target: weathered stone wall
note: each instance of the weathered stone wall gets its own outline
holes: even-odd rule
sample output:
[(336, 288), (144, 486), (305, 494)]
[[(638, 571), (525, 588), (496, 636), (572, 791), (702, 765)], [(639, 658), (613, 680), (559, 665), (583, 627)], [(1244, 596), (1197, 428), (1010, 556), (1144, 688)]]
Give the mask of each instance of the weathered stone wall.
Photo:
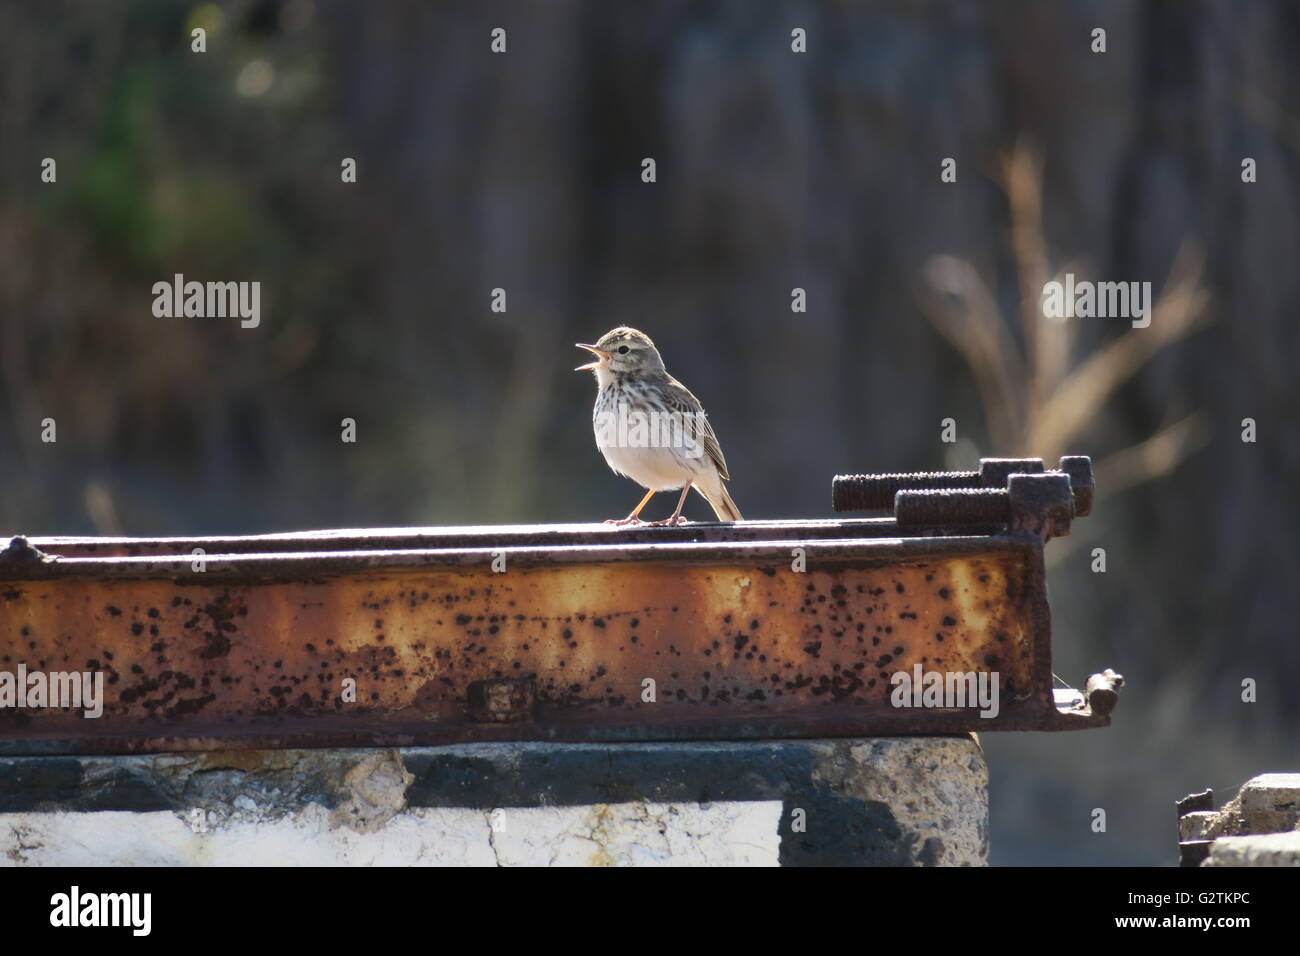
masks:
[(1197, 857), (1204, 855), (1203, 866), (1285, 866), (1300, 867), (1300, 773), (1267, 773), (1254, 777), (1242, 785), (1237, 795), (1219, 810), (1199, 810), (1181, 814), (1179, 821), (1179, 832), (1185, 858), (1191, 847)]
[(978, 742), (966, 736), (770, 742), (600, 745), (490, 744), (395, 750), (232, 751), (200, 754), (114, 757), (29, 757), (0, 759), (0, 865), (747, 865), (851, 864), (939, 866), (987, 863), (987, 770)]

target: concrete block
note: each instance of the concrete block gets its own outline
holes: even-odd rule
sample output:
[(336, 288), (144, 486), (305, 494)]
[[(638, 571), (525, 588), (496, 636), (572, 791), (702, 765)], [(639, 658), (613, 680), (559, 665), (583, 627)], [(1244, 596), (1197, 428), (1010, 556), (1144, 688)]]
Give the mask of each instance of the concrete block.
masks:
[(1300, 821), (1300, 773), (1268, 773), (1259, 775), (1246, 782), (1239, 792), (1240, 815), (1249, 833), (1271, 833), (1295, 829)]
[(1213, 811), (1194, 811), (1186, 814), (1179, 818), (1180, 841), (1212, 839), (1214, 835), (1212, 830), (1219, 819), (1219, 814)]
[(508, 743), (386, 750), (239, 751), (111, 757), (0, 757), (0, 865), (799, 865), (803, 864), (984, 865), (987, 861), (987, 770), (980, 747), (972, 735), (940, 737), (744, 742), (594, 744)]
[(1207, 867), (1247, 866), (1286, 867), (1300, 867), (1300, 831), (1292, 831), (1272, 834), (1221, 837), (1213, 842), (1208, 859), (1201, 865)]

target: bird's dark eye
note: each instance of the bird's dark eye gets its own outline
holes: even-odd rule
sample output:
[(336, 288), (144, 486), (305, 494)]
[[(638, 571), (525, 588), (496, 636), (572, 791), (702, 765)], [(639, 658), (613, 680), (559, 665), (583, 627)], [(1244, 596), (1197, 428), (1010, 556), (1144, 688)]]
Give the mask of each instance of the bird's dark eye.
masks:
[(627, 354), (629, 351), (629, 347), (625, 345), (619, 347), (618, 352), (621, 354)]

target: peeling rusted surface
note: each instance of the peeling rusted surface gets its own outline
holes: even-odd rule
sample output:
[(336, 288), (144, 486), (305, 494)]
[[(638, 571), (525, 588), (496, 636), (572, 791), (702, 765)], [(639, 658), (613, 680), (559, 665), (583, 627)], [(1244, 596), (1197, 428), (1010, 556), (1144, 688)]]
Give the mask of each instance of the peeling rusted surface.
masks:
[(467, 690), (468, 708), (471, 719), (482, 721), (501, 722), (523, 720), (532, 717), (536, 701), (535, 678), (498, 678), (470, 682)]
[[(91, 721), (68, 709), (0, 709), (0, 752), (117, 752), (286, 746), (409, 745), (492, 739), (627, 740), (863, 735), (1105, 726), (1109, 718), (1083, 703), (1057, 710), (1051, 688), (1050, 631), (1040, 540), (1028, 535), (904, 538), (889, 519), (647, 529), (455, 529), (164, 541), (32, 539), (53, 561), (0, 567), (0, 670), (102, 671), (105, 678), (104, 716)], [(975, 709), (900, 709), (890, 705), (890, 674), (919, 665), (926, 671), (996, 671), (1000, 676), (1000, 714), (984, 720)], [(204, 570), (193, 569), (191, 548), (204, 547)], [(807, 571), (792, 570), (794, 548), (800, 548)], [(505, 573), (493, 572), (494, 552), (505, 555)]]

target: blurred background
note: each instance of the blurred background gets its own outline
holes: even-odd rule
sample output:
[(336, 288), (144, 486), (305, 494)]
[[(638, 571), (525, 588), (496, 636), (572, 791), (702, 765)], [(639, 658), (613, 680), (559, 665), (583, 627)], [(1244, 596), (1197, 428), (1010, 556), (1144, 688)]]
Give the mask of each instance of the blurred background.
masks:
[[(317, 0), (4, 3), (0, 23), (0, 533), (182, 535), (371, 526), (596, 520), (629, 512), (641, 490), (609, 472), (592, 441), (593, 382), (574, 346), (624, 322), (644, 329), (708, 409), (731, 466), (733, 496), (748, 518), (828, 516), (833, 473), (972, 466), (980, 455), (1093, 455), (1100, 495), (1094, 515), (1050, 547), (1056, 672), (1073, 684), (1109, 665), (1129, 678), (1113, 729), (1066, 735), (983, 734), (992, 776), (991, 860), (998, 864), (1171, 864), (1176, 858), (1175, 798), (1208, 785), (1227, 792), (1258, 771), (1300, 769), (1298, 323), (1300, 283), (1300, 5), (1279, 2), (687, 2), (329, 2)], [(1043, 319), (1042, 284), (1069, 271), (1081, 279), (1151, 282), (1158, 306), (1147, 330), (1116, 319)], [(262, 282), (262, 321), (154, 318), (152, 283), (185, 278)], [(190, 52), (190, 29), (207, 29), (207, 53)], [(507, 53), (489, 52), (492, 28), (506, 28)], [(341, 419), (356, 419), (357, 443), (341, 443)], [(657, 160), (657, 183), (641, 182), (642, 158)], [(341, 182), (342, 158), (356, 159), (357, 183)], [(957, 182), (940, 182), (943, 158), (956, 158)], [(1258, 703), (1240, 702), (1246, 677), (1258, 681)], [(57, 159), (57, 182), (40, 181), (43, 158)], [(791, 52), (792, 29), (805, 29), (808, 53)], [(943, 418), (956, 420), (958, 442), (940, 441)], [(806, 289), (807, 313), (791, 312), (793, 288)], [(42, 419), (56, 419), (57, 443), (42, 442)], [(1242, 183), (1242, 158), (1256, 161), (1257, 182)], [(492, 289), (506, 289), (507, 311), (492, 312)], [(1107, 810), (1107, 833), (1090, 829), (1096, 807)], [(1242, 442), (1243, 418), (1257, 422), (1258, 441)], [(1106, 53), (1091, 52), (1095, 27), (1106, 29)], [(1106, 548), (1106, 573), (1091, 571), (1095, 547)], [(712, 517), (697, 496), (687, 514)]]

